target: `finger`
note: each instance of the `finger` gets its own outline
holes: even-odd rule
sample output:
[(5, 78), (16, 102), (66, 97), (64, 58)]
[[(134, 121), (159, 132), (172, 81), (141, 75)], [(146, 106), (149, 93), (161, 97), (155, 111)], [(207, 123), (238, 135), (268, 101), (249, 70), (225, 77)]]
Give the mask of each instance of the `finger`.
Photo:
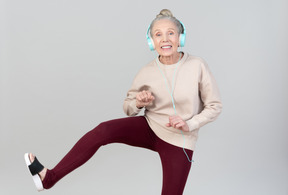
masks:
[(179, 120), (174, 123), (174, 128), (178, 128), (184, 126), (184, 123), (181, 119), (179, 122)]
[(183, 127), (185, 125), (183, 123), (179, 123), (174, 127), (178, 129), (179, 128)]
[(174, 117), (173, 117), (172, 121), (174, 121), (174, 123), (179, 123), (183, 124), (184, 122), (184, 121), (181, 117), (177, 116), (176, 116)]
[(144, 96), (143, 92), (139, 93), (140, 102), (141, 101), (145, 101), (145, 94)]
[(143, 90), (141, 93), (141, 97), (142, 101), (145, 101), (146, 103), (147, 99), (147, 91)]
[(179, 117), (176, 115), (171, 115), (173, 116), (169, 116), (169, 120), (173, 120), (173, 121)]
[(136, 99), (139, 101), (141, 101), (140, 93), (139, 92), (136, 96)]
[(171, 126), (175, 128), (176, 122), (174, 121), (170, 121)]
[(141, 98), (142, 97), (139, 97), (135, 100), (138, 102), (142, 104), (143, 102)]
[(148, 99), (149, 103), (153, 102), (155, 98), (153, 97), (155, 96), (152, 96)]
[(169, 123), (166, 124), (167, 127), (171, 127), (171, 124)]
[(147, 102), (150, 100), (151, 93), (149, 91), (145, 91), (144, 93), (145, 99)]
[(155, 99), (151, 92), (147, 91), (146, 91), (142, 94), (144, 94), (145, 100), (146, 102), (150, 103)]
[(151, 92), (147, 91), (146, 93), (148, 101), (152, 100), (151, 99), (151, 94), (152, 96)]
[(177, 124), (179, 123), (175, 123), (174, 125), (173, 123), (173, 127), (177, 129)]
[(150, 97), (149, 97), (152, 102), (155, 98), (152, 94), (153, 93), (150, 93)]
[(177, 117), (174, 117), (170, 120), (172, 124), (177, 124), (183, 121), (181, 119)]
[(150, 92), (148, 92), (148, 95), (149, 99), (154, 99), (154, 97), (152, 93)]

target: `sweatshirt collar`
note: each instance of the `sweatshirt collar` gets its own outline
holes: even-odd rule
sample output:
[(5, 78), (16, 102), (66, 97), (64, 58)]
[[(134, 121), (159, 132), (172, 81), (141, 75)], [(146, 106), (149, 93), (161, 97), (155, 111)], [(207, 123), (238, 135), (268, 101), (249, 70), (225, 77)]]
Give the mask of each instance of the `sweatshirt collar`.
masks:
[(161, 68), (165, 69), (176, 68), (176, 67), (179, 62), (179, 65), (183, 64), (186, 60), (188, 56), (189, 55), (185, 52), (181, 52), (183, 56), (181, 59), (181, 60), (174, 64), (168, 65), (161, 63), (159, 59), (159, 55), (156, 59), (156, 63), (158, 63)]

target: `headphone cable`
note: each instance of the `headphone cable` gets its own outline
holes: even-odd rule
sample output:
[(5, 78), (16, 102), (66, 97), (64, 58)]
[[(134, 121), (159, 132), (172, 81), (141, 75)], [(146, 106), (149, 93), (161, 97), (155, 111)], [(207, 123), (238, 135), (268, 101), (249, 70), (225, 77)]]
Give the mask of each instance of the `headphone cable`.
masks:
[[(167, 90), (169, 93), (171, 97), (172, 105), (173, 103), (174, 114), (177, 115), (177, 113), (176, 109), (173, 95), (174, 89), (175, 77), (178, 67), (180, 63), (179, 63), (181, 59), (182, 53), (181, 51), (180, 54), (179, 59), (178, 61), (173, 74), (172, 81), (172, 91), (170, 90), (167, 79), (164, 74), (163, 70), (161, 69), (159, 63), (158, 65), (157, 56), (156, 57), (156, 63), (158, 68), (161, 73), (162, 77), (163, 76), (166, 86)], [(183, 147), (182, 147), (185, 154), (187, 158), (190, 163), (194, 162), (194, 161), (192, 158), (191, 161), (184, 147), (185, 145), (185, 137), (183, 132), (180, 128), (179, 130), (180, 130), (183, 137)]]

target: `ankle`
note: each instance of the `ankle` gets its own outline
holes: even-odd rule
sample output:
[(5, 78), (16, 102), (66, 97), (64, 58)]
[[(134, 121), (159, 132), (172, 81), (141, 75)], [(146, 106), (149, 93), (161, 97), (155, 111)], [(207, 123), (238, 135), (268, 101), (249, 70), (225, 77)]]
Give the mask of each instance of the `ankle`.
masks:
[(47, 168), (45, 168), (39, 173), (41, 180), (42, 182), (45, 178), (47, 172)]

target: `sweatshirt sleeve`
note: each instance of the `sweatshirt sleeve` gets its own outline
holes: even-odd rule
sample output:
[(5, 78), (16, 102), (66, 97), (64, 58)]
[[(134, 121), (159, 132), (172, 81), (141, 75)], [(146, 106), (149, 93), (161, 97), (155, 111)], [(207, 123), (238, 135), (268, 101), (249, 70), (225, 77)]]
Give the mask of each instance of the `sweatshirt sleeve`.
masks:
[(195, 115), (189, 120), (186, 121), (189, 127), (189, 130), (192, 131), (196, 129), (198, 129), (208, 123), (213, 121), (218, 117), (221, 112), (222, 108), (222, 103), (221, 103), (219, 91), (215, 80), (209, 69), (207, 64), (203, 61), (201, 64), (201, 68), (199, 80), (199, 91), (201, 99), (203, 103), (203, 109), (199, 114)]
[(130, 89), (128, 90), (127, 95), (124, 101), (123, 108), (125, 114), (129, 116), (136, 116), (141, 110), (136, 107), (136, 95), (139, 91), (139, 84), (141, 84), (140, 73), (138, 73), (134, 79), (132, 85)]

